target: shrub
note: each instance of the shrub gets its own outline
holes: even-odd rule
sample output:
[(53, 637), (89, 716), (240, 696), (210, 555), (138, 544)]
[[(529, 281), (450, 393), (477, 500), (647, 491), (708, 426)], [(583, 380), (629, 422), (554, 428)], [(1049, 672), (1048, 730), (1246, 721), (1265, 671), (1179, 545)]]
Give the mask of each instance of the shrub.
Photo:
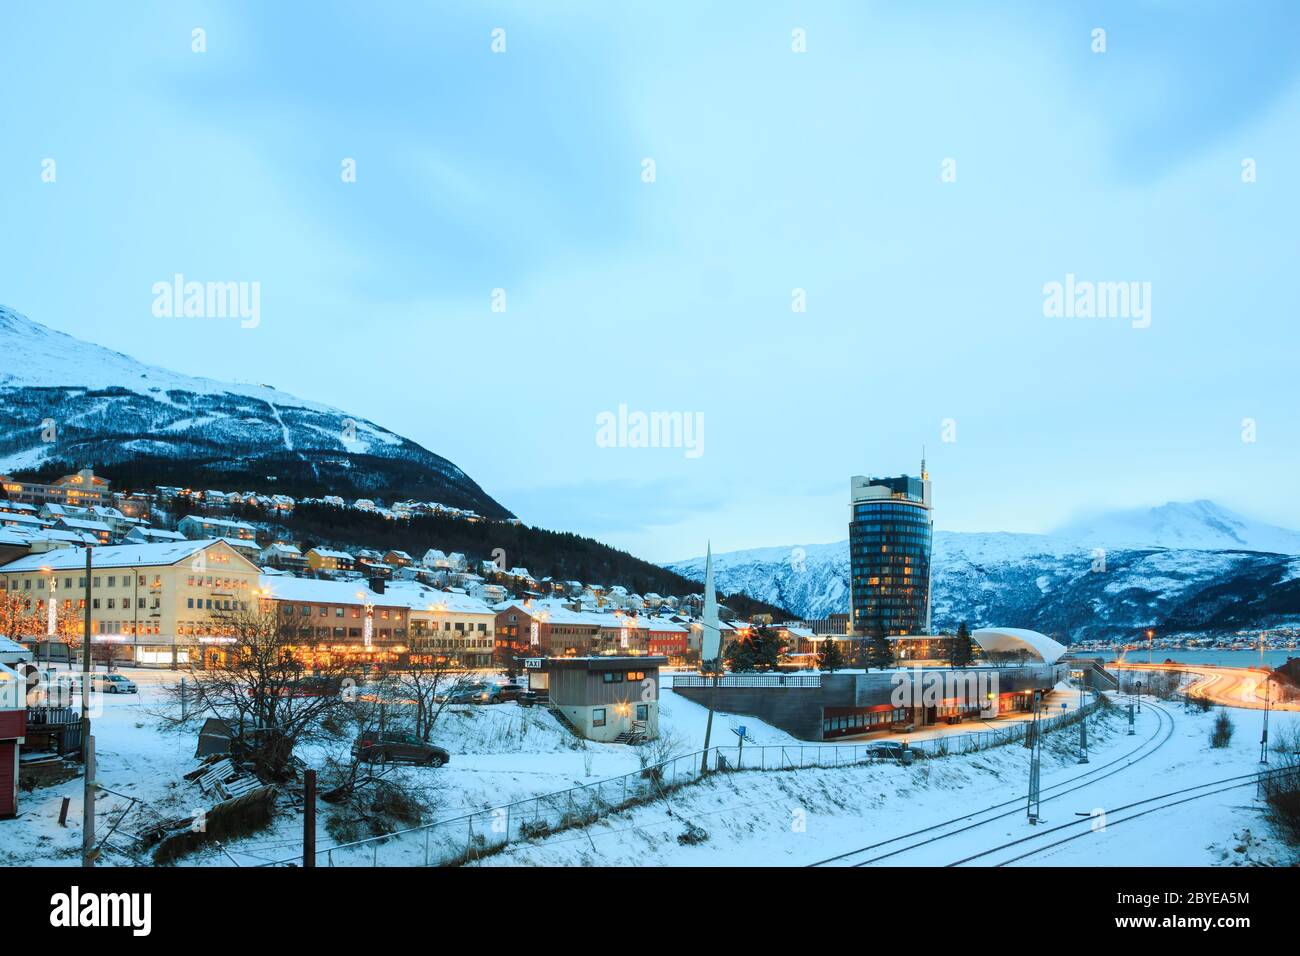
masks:
[(1211, 747), (1216, 748), (1226, 748), (1230, 743), (1234, 730), (1234, 726), (1226, 711), (1220, 711), (1215, 720), (1211, 733)]

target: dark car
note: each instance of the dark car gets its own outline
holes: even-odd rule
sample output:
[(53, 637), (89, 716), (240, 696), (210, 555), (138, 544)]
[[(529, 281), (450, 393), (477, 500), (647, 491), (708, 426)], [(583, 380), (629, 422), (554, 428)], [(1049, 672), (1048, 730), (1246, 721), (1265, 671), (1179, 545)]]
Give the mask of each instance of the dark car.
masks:
[(517, 700), (525, 689), (519, 684), (498, 684), (482, 682), (475, 682), (453, 689), (447, 699), (449, 703), (458, 704), (468, 703), (483, 704), (496, 704), (509, 700)]
[(352, 750), (353, 758), (370, 762), (401, 762), (440, 767), (448, 763), (451, 756), (445, 749), (425, 743), (414, 735), (400, 732), (374, 732), (361, 735), (353, 744)]
[(895, 742), (881, 742), (867, 747), (866, 751), (869, 755), (878, 759), (889, 759), (902, 760), (907, 752), (914, 758), (924, 757), (924, 753)]

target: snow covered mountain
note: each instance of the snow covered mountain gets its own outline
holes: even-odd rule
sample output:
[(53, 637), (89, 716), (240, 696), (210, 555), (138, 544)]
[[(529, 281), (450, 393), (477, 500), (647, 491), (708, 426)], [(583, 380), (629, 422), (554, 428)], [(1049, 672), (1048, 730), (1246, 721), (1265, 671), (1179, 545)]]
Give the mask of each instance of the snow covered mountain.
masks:
[(433, 500), (495, 518), (511, 515), (453, 463), (374, 423), (323, 404), (300, 399), (267, 386), (229, 383), (174, 373), (56, 331), (0, 305), (0, 474), (56, 464), (69, 470), (87, 463), (110, 475), (137, 477), (143, 482), (234, 489), (283, 490), (287, 492)]
[[(1300, 623), (1300, 534), (1245, 519), (1208, 501), (1100, 516), (1083, 525), (1071, 525), (1051, 535), (935, 532), (933, 627), (948, 630), (964, 620), (973, 625), (1023, 626), (1070, 639), (1124, 636), (1149, 626), (1191, 633), (1224, 633), (1247, 629)], [(713, 555), (718, 588), (725, 591), (738, 590), (811, 619), (849, 610), (848, 542), (757, 549)], [(703, 558), (669, 563), (668, 568), (698, 581), (703, 575)]]
[(1185, 503), (1171, 502), (1155, 508), (1118, 511), (1075, 521), (1057, 530), (1056, 535), (1088, 547), (1189, 549), (1200, 550), (1227, 550), (1236, 549), (1287, 554), (1300, 554), (1300, 532), (1281, 528), (1245, 518), (1206, 500)]

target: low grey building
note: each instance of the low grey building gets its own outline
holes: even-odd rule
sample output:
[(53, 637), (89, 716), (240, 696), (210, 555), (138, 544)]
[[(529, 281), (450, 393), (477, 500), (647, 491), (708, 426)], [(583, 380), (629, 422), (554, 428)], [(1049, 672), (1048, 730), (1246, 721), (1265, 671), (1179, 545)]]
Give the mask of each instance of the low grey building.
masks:
[(668, 662), (666, 658), (638, 655), (530, 658), (525, 661), (530, 690), (547, 696), (553, 709), (559, 711), (579, 735), (595, 741), (635, 743), (658, 737), (659, 669)]

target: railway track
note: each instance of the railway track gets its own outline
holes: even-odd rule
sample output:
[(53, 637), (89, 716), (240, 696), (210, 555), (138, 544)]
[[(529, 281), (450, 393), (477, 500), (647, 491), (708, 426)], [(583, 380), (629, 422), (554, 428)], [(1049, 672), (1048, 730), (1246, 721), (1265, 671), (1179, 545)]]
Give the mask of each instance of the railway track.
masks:
[[(841, 866), (860, 867), (887, 860), (898, 862), (895, 858), (919, 848), (929, 846), (957, 835), (1024, 812), (1025, 798), (1019, 796), (1002, 802), (809, 864), (809, 866)], [(1146, 702), (1157, 718), (1157, 725), (1152, 734), (1135, 748), (1109, 761), (1066, 779), (1042, 788), (1041, 801), (1046, 803), (1123, 771), (1156, 753), (1173, 736), (1174, 718), (1165, 708), (1153, 702)]]
[[(1155, 813), (1232, 790), (1253, 786), (1268, 776), (1287, 771), (1274, 769), (1219, 779), (1153, 796), (1108, 810), (1104, 822), (1105, 829)], [(946, 865), (950, 867), (959, 866), (1013, 849), (1016, 854), (987, 864), (996, 867), (1006, 866), (1094, 834), (1091, 817), (1072, 820), (967, 856)], [(1121, 818), (1112, 815), (1140, 807), (1144, 808)], [(1080, 832), (1066, 833), (1079, 827), (1084, 827)], [(1036, 841), (1046, 841), (1040, 846), (1032, 846)]]

